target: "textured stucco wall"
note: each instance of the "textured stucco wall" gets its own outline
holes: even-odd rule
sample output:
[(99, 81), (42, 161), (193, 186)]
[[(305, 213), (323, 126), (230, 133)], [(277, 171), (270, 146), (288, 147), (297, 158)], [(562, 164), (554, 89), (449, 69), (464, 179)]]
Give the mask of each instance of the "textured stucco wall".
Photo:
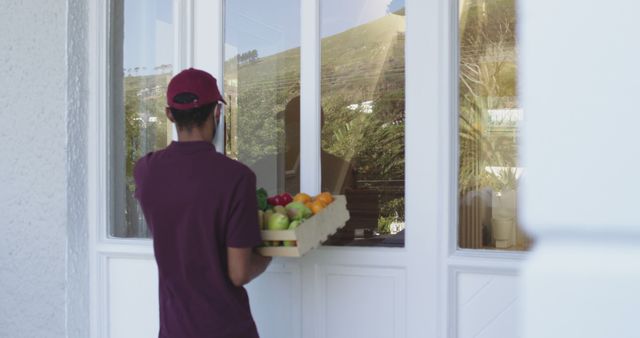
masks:
[(87, 163), (88, 99), (88, 33), (89, 29), (87, 0), (67, 0), (67, 120), (67, 270), (67, 319), (67, 338), (89, 338), (89, 257), (88, 246), (89, 242), (87, 209)]
[[(74, 124), (66, 117), (78, 113), (81, 104), (72, 105), (74, 92), (70, 86), (69, 75), (76, 77), (75, 82), (81, 82), (82, 71), (67, 63), (67, 49), (78, 48), (68, 45), (67, 6), (77, 1), (47, 0), (3, 0), (0, 14), (0, 159), (0, 337), (67, 337), (67, 280), (77, 283), (84, 271), (84, 262), (75, 262), (71, 267), (76, 270), (67, 270), (67, 257), (70, 252), (84, 249), (76, 247), (78, 236), (68, 237), (69, 219), (78, 222), (82, 212), (75, 211), (67, 193), (70, 186), (81, 185), (69, 179), (70, 175), (67, 141), (72, 135), (67, 133), (67, 127)], [(77, 154), (83, 150), (75, 148)]]
[(87, 199), (87, 170), (88, 160), (87, 156), (88, 106), (88, 20), (88, 5), (86, 0), (67, 0), (67, 108), (66, 124), (67, 130), (67, 147), (66, 151), (67, 175), (67, 275), (66, 291), (67, 311), (66, 324), (67, 338), (89, 338), (89, 271)]

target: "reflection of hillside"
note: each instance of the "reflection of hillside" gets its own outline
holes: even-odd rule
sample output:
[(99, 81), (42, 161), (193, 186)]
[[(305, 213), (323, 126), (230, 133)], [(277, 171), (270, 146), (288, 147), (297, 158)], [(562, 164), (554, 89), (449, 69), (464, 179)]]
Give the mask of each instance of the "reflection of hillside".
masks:
[[(321, 139), (323, 184), (331, 182), (322, 189), (348, 194), (352, 219), (336, 241), (341, 244), (353, 242), (355, 228), (389, 233), (393, 223), (397, 232), (404, 219), (404, 122), (405, 18), (400, 11), (321, 39), (321, 90), (322, 120)], [(300, 94), (300, 48), (294, 48), (272, 55), (240, 63), (240, 58), (235, 57), (225, 62), (225, 91), (229, 104), (227, 108), (227, 153), (247, 164), (263, 163), (265, 158), (273, 159), (262, 172), (270, 174), (262, 182), (277, 182), (283, 167), (295, 174), (298, 152), (291, 140), (299, 141), (304, 135), (299, 135), (299, 124), (285, 121), (283, 112)], [(327, 156), (337, 160), (328, 162)], [(300, 112), (297, 107), (298, 122)]]
[[(405, 17), (401, 15), (388, 15), (379, 19), (332, 36), (321, 39), (322, 81), (323, 85), (330, 86), (332, 91), (348, 95), (354, 94), (358, 97), (369, 96), (362, 93), (372, 94), (376, 88), (382, 73), (398, 75), (398, 79), (403, 79), (404, 67), (404, 50), (400, 56), (394, 50), (395, 46), (404, 46), (404, 42), (398, 43), (399, 39), (404, 41)], [(269, 56), (260, 58), (256, 61), (239, 65), (233, 65), (230, 60), (225, 63), (225, 77), (242, 83), (240, 90), (244, 91), (263, 90), (286, 90), (297, 85), (300, 80), (300, 48), (294, 48)]]

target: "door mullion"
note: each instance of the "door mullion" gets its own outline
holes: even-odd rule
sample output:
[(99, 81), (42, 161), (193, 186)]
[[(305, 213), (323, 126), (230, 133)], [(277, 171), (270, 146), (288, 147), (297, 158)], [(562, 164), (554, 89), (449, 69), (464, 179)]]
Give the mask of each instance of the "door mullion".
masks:
[(320, 49), (319, 0), (306, 0), (301, 2), (301, 74), (300, 141), (300, 171), (301, 175), (300, 182), (301, 191), (313, 194), (319, 193), (321, 189), (321, 163), (320, 159), (321, 149), (320, 86)]

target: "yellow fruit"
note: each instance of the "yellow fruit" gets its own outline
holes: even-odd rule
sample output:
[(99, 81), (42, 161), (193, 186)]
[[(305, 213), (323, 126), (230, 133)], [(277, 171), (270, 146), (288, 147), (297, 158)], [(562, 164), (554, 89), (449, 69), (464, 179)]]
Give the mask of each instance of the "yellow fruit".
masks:
[(311, 197), (307, 194), (302, 192), (297, 194), (293, 197), (293, 201), (297, 201), (301, 202), (305, 204), (312, 201)]
[(323, 210), (326, 206), (322, 201), (317, 200), (313, 202), (312, 202), (310, 208), (314, 215), (318, 213)]
[(330, 192), (323, 192), (322, 193), (316, 196), (315, 200), (323, 202), (326, 205), (328, 205), (333, 202), (334, 199)]

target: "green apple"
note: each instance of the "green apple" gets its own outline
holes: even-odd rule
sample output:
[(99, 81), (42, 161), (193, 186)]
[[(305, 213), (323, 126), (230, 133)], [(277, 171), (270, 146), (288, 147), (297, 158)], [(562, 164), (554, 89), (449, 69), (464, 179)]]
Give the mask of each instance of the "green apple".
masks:
[(295, 220), (302, 220), (311, 217), (312, 211), (306, 206), (301, 202), (295, 201), (288, 204), (285, 208), (288, 215), (290, 219)]
[(289, 220), (287, 216), (279, 213), (275, 213), (269, 218), (267, 226), (269, 230), (285, 230), (289, 228)]
[(297, 242), (295, 241), (284, 241), (283, 246), (288, 247), (293, 247), (297, 246)]
[(295, 220), (291, 222), (290, 223), (288, 229), (291, 230), (293, 230), (297, 228), (301, 222), (299, 220)]

